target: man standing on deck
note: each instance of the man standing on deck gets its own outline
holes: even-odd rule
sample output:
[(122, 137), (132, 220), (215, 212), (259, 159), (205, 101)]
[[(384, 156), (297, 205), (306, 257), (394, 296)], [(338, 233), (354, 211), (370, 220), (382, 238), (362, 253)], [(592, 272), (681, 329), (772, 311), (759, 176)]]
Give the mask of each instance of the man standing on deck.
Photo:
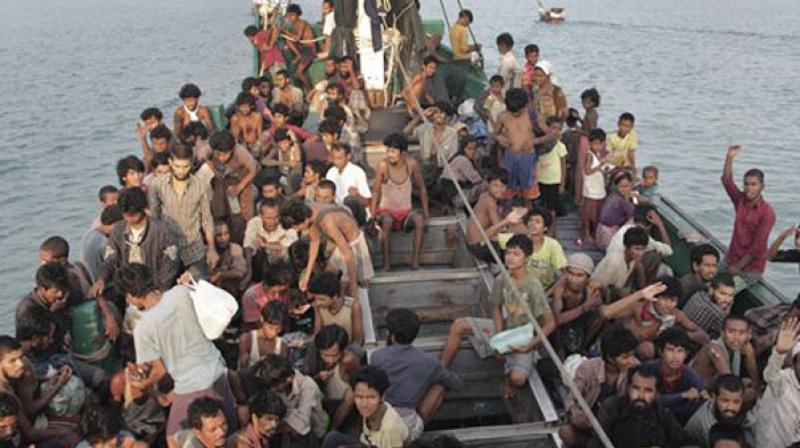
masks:
[[(469, 45), (469, 35), (468, 28), (475, 18), (470, 10), (465, 9), (460, 11), (457, 22), (450, 29), (449, 34), (453, 56), (451, 63), (450, 72), (447, 81), (447, 88), (451, 98), (459, 99), (463, 97), (463, 92), (466, 84), (466, 80), (471, 62), (470, 53), (474, 51), (481, 52), (481, 47), (479, 44)], [(455, 104), (459, 101), (453, 101)]]
[(743, 149), (738, 145), (732, 145), (728, 148), (722, 176), (722, 183), (735, 208), (735, 221), (730, 246), (725, 259), (728, 272), (732, 274), (742, 273), (754, 277), (759, 277), (764, 272), (767, 255), (767, 241), (776, 219), (773, 208), (762, 196), (764, 185), (764, 172), (753, 167), (744, 174), (744, 191), (737, 189), (732, 174), (733, 160)]
[[(170, 151), (169, 163), (172, 173), (156, 180), (149, 192), (149, 198), (151, 217), (163, 220), (178, 238), (178, 253), (185, 269), (189, 271), (195, 278), (207, 278), (209, 267), (214, 268), (219, 257), (214, 246), (214, 231), (213, 220), (210, 209), (209, 189), (198, 177), (191, 174), (192, 162), (192, 150), (184, 145), (178, 145)], [(211, 244), (206, 247), (201, 235)]]

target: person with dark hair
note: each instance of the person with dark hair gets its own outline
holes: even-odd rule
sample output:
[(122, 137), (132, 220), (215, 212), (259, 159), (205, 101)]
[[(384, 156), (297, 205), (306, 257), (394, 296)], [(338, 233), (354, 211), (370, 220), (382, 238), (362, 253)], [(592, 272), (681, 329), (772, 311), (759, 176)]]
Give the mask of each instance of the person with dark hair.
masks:
[(366, 366), (359, 371), (351, 381), (354, 392), (355, 404), (362, 421), (362, 425), (360, 438), (356, 439), (337, 431), (328, 434), (322, 444), (322, 448), (337, 448), (346, 446), (386, 448), (402, 448), (412, 438), (407, 427), (397, 410), (385, 399), (385, 395), (390, 386), (389, 378), (383, 370), (375, 366)]
[(297, 233), (291, 229), (285, 229), (280, 222), (280, 202), (273, 198), (266, 198), (259, 202), (259, 215), (248, 221), (245, 233), (243, 247), (247, 252), (251, 263), (252, 281), (261, 281), (265, 274), (265, 266), (286, 261), (288, 248), (298, 239)]
[[(661, 257), (668, 257), (673, 255), (673, 250), (671, 246), (671, 240), (661, 217), (654, 206), (650, 204), (640, 204), (635, 207), (631, 223), (621, 225), (609, 242), (606, 248), (606, 253), (624, 250), (624, 236), (628, 229), (635, 227), (641, 227), (646, 231), (648, 238), (645, 248), (645, 253), (652, 252), (654, 256), (656, 253)], [(658, 239), (652, 238), (653, 230), (657, 230)]]
[[(479, 260), (486, 263), (495, 263), (487, 244), (491, 244), (500, 257), (502, 257), (502, 250), (497, 240), (498, 234), (509, 232), (511, 227), (522, 223), (522, 219), (527, 213), (527, 209), (523, 207), (516, 207), (502, 217), (499, 204), (504, 198), (508, 182), (508, 172), (501, 168), (488, 172), (486, 179), (488, 190), (481, 194), (473, 210), (477, 220), (468, 220), (466, 234), (467, 247), (471, 254)], [(490, 242), (483, 241), (478, 225), (483, 229)]]
[[(638, 342), (635, 337), (630, 331), (619, 325), (613, 325), (606, 328), (600, 338), (600, 346), (601, 356), (583, 361), (574, 373), (573, 382), (592, 410), (596, 410), (605, 399), (625, 395), (628, 378), (628, 371), (640, 364), (634, 355)], [(587, 416), (578, 405), (574, 396), (570, 393), (565, 404), (567, 422), (559, 428), (559, 435), (566, 446), (571, 447), (580, 447), (585, 446), (592, 434), (592, 428)]]
[(514, 40), (510, 33), (505, 32), (500, 34), (496, 38), (496, 44), (500, 59), (498, 67), (498, 74), (503, 77), (503, 79), (508, 87), (515, 87), (520, 84), (516, 74), (519, 70), (517, 61), (513, 53)]
[(99, 268), (97, 277), (89, 292), (92, 297), (99, 297), (112, 279), (114, 273), (118, 268), (134, 263), (144, 263), (155, 275), (158, 288), (165, 291), (171, 288), (175, 283), (180, 263), (178, 255), (178, 247), (173, 234), (163, 222), (147, 215), (148, 205), (146, 194), (140, 188), (124, 189), (119, 195), (118, 206), (123, 216), (123, 220), (116, 223), (108, 236), (108, 240), (103, 253), (103, 261)]
[(471, 64), (471, 53), (476, 52), (480, 54), (482, 46), (478, 44), (470, 45), (468, 29), (474, 17), (471, 11), (463, 8), (459, 13), (458, 19), (449, 30), (449, 36), (453, 55), (451, 63), (450, 72), (447, 81), (447, 88), (451, 98), (455, 98), (458, 103), (464, 96), (464, 90), (468, 71)]
[(593, 130), (598, 128), (599, 116), (597, 109), (599, 108), (601, 98), (599, 93), (595, 87), (584, 90), (581, 94), (581, 102), (585, 112), (584, 116), (581, 121), (582, 123), (582, 130), (587, 134)]
[(609, 297), (621, 297), (636, 289), (634, 286), (644, 284), (644, 273), (643, 258), (650, 238), (644, 228), (637, 226), (633, 226), (626, 230), (623, 236), (623, 251), (614, 250), (607, 253), (597, 266), (592, 275), (592, 280), (605, 289)]
[[(708, 448), (746, 448), (750, 446), (747, 442), (746, 433), (740, 426), (734, 424), (718, 423), (712, 426), (708, 432)], [(793, 448), (797, 444), (794, 444), (787, 448)]]
[(258, 362), (254, 368), (254, 375), (261, 388), (270, 390), (278, 395), (286, 407), (286, 414), (277, 431), (283, 434), (284, 446), (298, 447), (316, 446), (316, 440), (322, 438), (325, 434), (329, 418), (324, 409), (322, 403), (323, 396), (316, 382), (311, 378), (292, 368), (290, 361), (285, 357), (273, 354), (268, 354)]
[(658, 403), (670, 410), (681, 425), (685, 424), (704, 401), (703, 393), (705, 390), (706, 384), (702, 377), (691, 367), (685, 364), (691, 348), (691, 341), (685, 331), (676, 327), (671, 327), (662, 331), (657, 337), (655, 341), (659, 358), (653, 360), (648, 363), (657, 373), (658, 397)]
[(214, 240), (214, 244), (220, 258), (216, 266), (209, 271), (209, 281), (213, 284), (229, 292), (235, 297), (240, 297), (246, 285), (246, 281), (250, 270), (247, 265), (246, 255), (241, 245), (231, 241), (231, 233), (228, 224), (222, 220), (215, 221)]
[(596, 335), (602, 328), (604, 323), (598, 312), (598, 308), (602, 305), (602, 298), (600, 288), (590, 279), (594, 269), (594, 262), (588, 254), (580, 252), (574, 252), (566, 258), (563, 273), (556, 281), (552, 288), (552, 307), (558, 326), (555, 341), (556, 349), (565, 360), (568, 355), (575, 353), (585, 353), (594, 342)]
[[(517, 389), (525, 385), (534, 367), (534, 353), (541, 343), (543, 338), (547, 338), (556, 328), (556, 321), (546, 299), (542, 285), (528, 270), (528, 261), (533, 252), (533, 242), (525, 235), (518, 234), (511, 237), (506, 244), (504, 256), (505, 265), (512, 283), (521, 296), (517, 297), (512, 291), (511, 286), (502, 272), (496, 277), (491, 290), (492, 316), (491, 320), (483, 318), (458, 318), (452, 324), (441, 356), (442, 366), (448, 367), (458, 350), (462, 336), (473, 334), (476, 341), (487, 338), (482, 329), (486, 328), (492, 335), (529, 324), (526, 309), (528, 308), (542, 330), (532, 335), (530, 342), (522, 346), (512, 347), (510, 352), (504, 353), (505, 365), (504, 369), (505, 377), (504, 396), (509, 399)], [(488, 356), (485, 348), (479, 346), (475, 349), (482, 356)], [(526, 305), (521, 304), (519, 300), (526, 300)]]
[(144, 162), (135, 156), (130, 155), (118, 160), (116, 170), (119, 181), (123, 189), (137, 187), (141, 187), (145, 172)]
[(637, 354), (640, 359), (645, 360), (653, 359), (656, 355), (655, 347), (652, 342), (656, 340), (657, 335), (670, 328), (676, 326), (685, 331), (693, 342), (699, 344), (706, 344), (709, 340), (708, 335), (690, 320), (686, 316), (682, 311), (676, 308), (677, 301), (680, 294), (680, 283), (672, 277), (659, 277), (655, 282), (625, 297), (600, 308), (601, 315), (607, 320), (631, 317), (628, 324), (630, 329), (640, 342)]
[(493, 136), (501, 149), (498, 153), (499, 163), (504, 164), (510, 175), (509, 189), (508, 196), (519, 195), (528, 200), (535, 200), (540, 196), (536, 176), (538, 156), (535, 146), (552, 141), (552, 136), (546, 134), (542, 137), (537, 137), (536, 130), (546, 130), (546, 124), (540, 115), (528, 108), (529, 96), (525, 91), (519, 88), (509, 88), (505, 94), (505, 100), (506, 110), (499, 115)]
[[(177, 145), (170, 152), (171, 175), (156, 179), (148, 193), (150, 218), (162, 220), (176, 237), (179, 257), (183, 267), (195, 278), (206, 278), (209, 267), (213, 268), (218, 261), (219, 256), (213, 244), (214, 238), (214, 230), (207, 185), (204, 185), (202, 180), (191, 172), (193, 163), (191, 149), (183, 145)], [(202, 237), (210, 243), (207, 247)]]
[[(597, 419), (614, 447), (672, 447), (691, 446), (693, 442), (691, 437), (681, 426), (669, 411), (658, 402), (657, 372), (647, 366), (639, 366), (628, 370), (628, 383), (625, 395), (612, 397), (603, 402), (597, 413)], [(590, 448), (599, 448), (603, 445), (595, 433), (586, 446)]]
[(308, 265), (299, 280), (299, 288), (305, 291), (319, 256), (322, 238), (327, 238), (333, 241), (335, 246), (328, 260), (329, 265), (347, 275), (347, 293), (352, 297), (356, 297), (357, 288), (366, 286), (374, 274), (369, 249), (363, 232), (358, 226), (349, 209), (336, 205), (322, 205), (314, 204), (310, 207), (301, 201), (295, 199), (285, 204), (281, 211), (281, 220), (283, 227), (292, 228), (296, 231), (308, 231), (310, 242)]
[(724, 319), (730, 312), (734, 302), (735, 294), (735, 283), (731, 274), (718, 274), (713, 278), (709, 289), (696, 292), (688, 301), (682, 309), (689, 319), (708, 333), (710, 337), (717, 338), (721, 333)]
[[(763, 374), (764, 380), (767, 386), (754, 413), (756, 420), (754, 425), (755, 447), (784, 447), (800, 440), (800, 428), (797, 424), (800, 420), (800, 320), (796, 317), (790, 317), (782, 323)], [(788, 358), (790, 365), (787, 369), (783, 367)]]
[(180, 135), (179, 141), (183, 144), (191, 148), (194, 156), (194, 163), (199, 164), (207, 162), (210, 158), (213, 151), (210, 146), (208, 141), (209, 135), (208, 131), (201, 121), (190, 123), (185, 127)]
[(772, 207), (763, 197), (764, 183), (764, 175), (762, 171), (757, 169), (750, 169), (744, 174), (743, 191), (737, 187), (733, 179), (733, 161), (741, 153), (742, 149), (739, 145), (730, 145), (727, 152), (722, 177), (722, 182), (726, 192), (734, 205), (735, 213), (735, 218), (730, 245), (725, 257), (726, 271), (732, 274), (745, 274), (744, 278), (749, 284), (753, 282), (763, 274), (767, 259), (767, 252), (768, 239), (776, 220), (775, 212)]
[(658, 189), (659, 170), (657, 166), (653, 165), (646, 165), (642, 170), (642, 176), (641, 181), (637, 187), (637, 191), (643, 201), (648, 201), (653, 199), (657, 195)]
[(720, 256), (718, 251), (712, 244), (704, 243), (692, 247), (691, 254), (690, 264), (692, 272), (685, 275), (681, 280), (682, 295), (678, 305), (682, 310), (687, 301), (696, 293), (700, 291), (707, 291), (712, 281), (716, 274)]
[[(419, 260), (425, 228), (429, 219), (428, 195), (421, 169), (415, 158), (408, 156), (408, 141), (401, 133), (393, 133), (385, 137), (383, 143), (386, 150), (386, 157), (377, 163), (371, 206), (371, 214), (381, 227), (380, 239), (383, 262), (383, 270), (387, 272), (391, 270), (390, 259), (390, 239), (393, 231), (403, 231), (407, 233), (413, 230), (413, 247), (410, 263), (412, 271), (420, 268)], [(421, 214), (413, 209), (412, 192), (414, 186), (417, 187), (422, 209)]]
[(129, 432), (123, 428), (123, 422), (122, 418), (117, 411), (107, 408), (92, 407), (84, 412), (81, 418), (80, 427), (84, 438), (75, 448), (94, 448), (117, 447), (144, 448), (148, 446), (146, 443), (136, 441), (135, 437)]
[(492, 76), (489, 80), (489, 86), (479, 97), (475, 102), (473, 110), (485, 123), (489, 134), (493, 134), (497, 127), (497, 123), (500, 113), (506, 110), (504, 99), (504, 94), (509, 85), (504, 81), (504, 77), (498, 74)]
[(546, 120), (547, 127), (545, 131), (553, 138), (555, 145), (551, 150), (540, 156), (536, 166), (537, 170), (536, 176), (541, 194), (541, 206), (550, 211), (551, 223), (548, 227), (548, 232), (553, 238), (557, 238), (556, 222), (557, 212), (563, 208), (561, 196), (566, 193), (567, 154), (567, 148), (561, 140), (562, 123), (558, 117), (552, 116)]
[(432, 192), (443, 170), (443, 165), (456, 154), (459, 148), (458, 134), (455, 128), (451, 125), (450, 120), (454, 113), (452, 105), (448, 102), (439, 101), (424, 110), (427, 120), (423, 120), (421, 116), (415, 117), (403, 130), (405, 136), (419, 139), (422, 175), (427, 189)]
[(438, 195), (441, 202), (445, 207), (445, 214), (451, 213), (457, 207), (465, 204), (458, 194), (455, 184), (459, 184), (465, 195), (470, 206), (475, 204), (478, 200), (481, 193), (488, 187), (478, 169), (479, 149), (477, 138), (470, 136), (461, 139), (458, 152), (448, 160), (449, 169), (443, 169), (438, 184)]
[(761, 356), (766, 351), (771, 349), (778, 334), (781, 325), (783, 321), (789, 318), (800, 318), (800, 294), (799, 292), (794, 301), (789, 303), (783, 303), (766, 305), (749, 309), (744, 313), (744, 317), (749, 321), (752, 334), (752, 342), (757, 356)]
[(316, 202), (316, 196), (317, 188), (324, 179), (325, 174), (327, 173), (328, 167), (327, 163), (322, 160), (315, 160), (305, 165), (302, 183), (301, 187), (291, 195), (295, 198), (301, 198), (309, 205)]
[(186, 418), (189, 406), (196, 398), (207, 397), (221, 400), (224, 404), (226, 416), (232, 430), (236, 430), (236, 415), (235, 402), (229, 383), (227, 371), (221, 355), (212, 341), (206, 339), (197, 317), (188, 286), (177, 286), (163, 293), (158, 288), (149, 269), (143, 264), (134, 263), (119, 268), (115, 284), (129, 305), (143, 312), (133, 331), (133, 336), (137, 363), (131, 368), (137, 373), (131, 377), (131, 385), (143, 391), (156, 384), (168, 373), (174, 381), (175, 394), (166, 427), (166, 435), (173, 436), (180, 428), (181, 422)]
[(346, 330), (350, 343), (363, 344), (364, 340), (362, 314), (362, 308), (360, 302), (352, 297), (341, 295), (341, 273), (337, 272), (323, 271), (312, 276), (309, 282), (307, 292), (309, 298), (315, 305), (315, 333), (320, 331), (322, 327), (331, 324), (337, 324)]
[(306, 112), (306, 106), (303, 91), (292, 84), (288, 72), (284, 70), (280, 70), (272, 77), (275, 84), (272, 94), (272, 103), (273, 115), (277, 112), (274, 107), (281, 103), (288, 108), (289, 113), (285, 118), (288, 123), (298, 126), (302, 126)]
[(528, 263), (528, 271), (533, 274), (547, 291), (560, 276), (567, 263), (563, 248), (557, 239), (547, 236), (548, 230), (555, 225), (553, 220), (554, 215), (551, 211), (541, 207), (536, 206), (531, 209), (526, 218), (527, 235), (531, 239), (534, 249)]
[(606, 159), (603, 155), (606, 139), (606, 135), (603, 129), (597, 128), (588, 133), (586, 140), (581, 139), (576, 160), (575, 200), (580, 202), (580, 214), (582, 238), (575, 242), (580, 245), (587, 244), (594, 244), (594, 238), (596, 234), (598, 221), (604, 200), (607, 194), (604, 172), (608, 166)]
[(317, 162), (322, 163), (327, 163), (334, 144), (339, 141), (342, 130), (341, 126), (336, 122), (332, 120), (322, 120), (318, 127), (319, 140), (303, 142), (302, 149), (307, 168), (309, 163)]
[(187, 410), (186, 428), (172, 434), (168, 434), (168, 445), (195, 448), (225, 448), (230, 426), (236, 423), (227, 421), (223, 405), (220, 401), (207, 397), (198, 397), (192, 401)]
[(205, 165), (215, 174), (212, 181), (213, 199), (215, 206), (215, 217), (233, 219), (237, 215), (246, 221), (252, 218), (254, 214), (254, 202), (252, 184), (259, 170), (259, 163), (242, 145), (237, 145), (233, 136), (228, 130), (215, 132), (208, 141), (213, 151), (213, 159), (208, 161)]
[(425, 425), (435, 414), (442, 402), (446, 390), (457, 390), (463, 387), (463, 382), (458, 375), (442, 366), (439, 361), (412, 345), (418, 334), (420, 325), (419, 317), (410, 309), (396, 308), (389, 311), (386, 317), (387, 335), (387, 346), (373, 352), (370, 358), (370, 364), (379, 368), (388, 374), (390, 385), (383, 398), (394, 407), (409, 430), (408, 440), (416, 440), (422, 433)]
[(278, 70), (284, 70), (286, 66), (286, 62), (278, 42), (280, 36), (280, 32), (277, 20), (272, 20), (266, 29), (260, 29), (254, 25), (247, 26), (244, 31), (245, 36), (259, 53), (260, 67), (258, 75), (274, 74)]
[(275, 151), (274, 144), (274, 137), (279, 129), (288, 129), (299, 144), (311, 143), (319, 141), (320, 137), (312, 132), (290, 122), (292, 114), (291, 109), (283, 103), (276, 103), (272, 105), (272, 120), (269, 129), (264, 132), (262, 138), (265, 142), (265, 156), (269, 156), (270, 152)]
[(293, 271), (283, 262), (271, 264), (266, 264), (263, 268), (263, 277), (247, 289), (241, 299), (242, 327), (242, 331), (250, 331), (262, 327), (262, 310), (270, 301), (280, 301), (288, 305), (286, 293), (292, 282)]
[(721, 375), (730, 373), (741, 379), (745, 383), (744, 398), (748, 407), (753, 404), (758, 397), (761, 386), (760, 374), (754, 349), (750, 341), (751, 332), (749, 322), (741, 316), (727, 315), (722, 322), (720, 334), (700, 349), (692, 361), (691, 365), (704, 380), (709, 384)]
[(162, 124), (163, 116), (162, 112), (158, 108), (152, 107), (148, 107), (142, 111), (139, 117), (141, 119), (136, 124), (136, 134), (142, 148), (143, 156), (147, 157), (152, 151), (150, 142), (148, 141), (148, 137), (151, 131)]
[(294, 75), (302, 83), (304, 90), (310, 90), (311, 86), (309, 81), (305, 74), (305, 70), (309, 67), (316, 57), (316, 42), (314, 38), (314, 32), (310, 24), (301, 18), (303, 12), (298, 4), (290, 4), (287, 8), (284, 17), (286, 24), (282, 31), (290, 37), (283, 42), (294, 55), (294, 59), (290, 61), (294, 67)]
[(19, 400), (12, 394), (4, 392), (0, 392), (0, 446), (11, 448), (16, 448), (21, 446), (21, 436), (19, 426), (19, 415), (20, 407)]
[(288, 348), (280, 336), (288, 326), (288, 310), (286, 302), (274, 300), (266, 303), (261, 312), (261, 326), (241, 335), (239, 343), (239, 367), (242, 369), (254, 366), (265, 356), (269, 354), (275, 354), (284, 357), (288, 356)]
[(71, 330), (71, 322), (68, 313), (62, 311), (78, 303), (79, 298), (72, 298), (69, 293), (71, 289), (68, 271), (63, 264), (52, 262), (40, 265), (36, 273), (36, 284), (32, 292), (20, 299), (17, 303), (15, 314), (15, 325), (19, 326), (30, 319), (30, 316), (39, 311), (44, 311), (54, 326), (52, 334), (52, 343), (48, 350), (38, 353), (35, 362), (44, 361), (57, 354), (64, 354), (67, 335)]
[(278, 428), (287, 411), (286, 407), (278, 396), (272, 391), (266, 390), (258, 393), (248, 399), (247, 405), (249, 412), (249, 422), (245, 427), (228, 438), (228, 448), (251, 448), (262, 447), (266, 448), (270, 446), (270, 441), (277, 433)]
[(344, 328), (336, 324), (327, 324), (318, 331), (314, 339), (314, 348), (316, 352), (316, 364), (310, 369), (316, 380), (320, 382), (325, 397), (324, 404), (326, 409), (331, 417), (331, 429), (336, 430), (347, 426), (350, 421), (350, 415), (354, 405), (354, 398), (350, 380), (362, 365), (366, 358), (366, 352), (359, 344), (349, 344), (349, 336)]
[(169, 152), (160, 152), (153, 155), (153, 157), (149, 159), (149, 163), (148, 165), (149, 171), (142, 181), (143, 189), (147, 191), (152, 188), (153, 183), (157, 179), (171, 174), (171, 168), (169, 164), (169, 159), (170, 155)]
[(636, 165), (635, 154), (638, 147), (638, 139), (636, 131), (634, 128), (635, 119), (632, 113), (626, 112), (621, 114), (618, 120), (618, 127), (616, 131), (609, 135), (607, 146), (611, 164), (620, 168), (624, 168), (631, 173), (634, 179), (638, 179), (638, 173)]
[(315, 194), (315, 201), (308, 205), (316, 203), (322, 205), (335, 205), (337, 187), (333, 181), (326, 179), (322, 179), (317, 186)]
[(717, 377), (714, 381), (710, 391), (712, 398), (706, 401), (691, 417), (685, 425), (685, 429), (700, 446), (706, 448), (714, 446), (709, 439), (712, 429), (719, 424), (723, 424), (748, 427), (752, 425), (752, 421), (748, 421), (744, 399), (745, 388), (741, 379), (732, 374), (724, 374)]
[(326, 90), (329, 85), (339, 82), (337, 59), (333, 56), (328, 56), (324, 58), (323, 75), (322, 79), (315, 84), (306, 94), (306, 100), (309, 105), (309, 111), (318, 115), (322, 115), (328, 104), (326, 94)]
[(245, 146), (254, 158), (260, 159), (263, 152), (262, 140), (263, 124), (263, 120), (262, 115), (256, 112), (256, 99), (250, 92), (241, 92), (237, 97), (235, 102), (236, 110), (230, 120), (230, 130), (238, 143)]
[(613, 237), (621, 227), (628, 222), (628, 220), (634, 216), (636, 208), (634, 201), (636, 194), (633, 190), (633, 178), (629, 171), (623, 170), (616, 170), (611, 173), (611, 183), (613, 186), (612, 190), (605, 199), (599, 213), (595, 234), (595, 243), (598, 248), (605, 250)]
[[(772, 243), (769, 247), (767, 253), (767, 260), (771, 262), (784, 263), (800, 263), (800, 232), (797, 225), (792, 225), (780, 233), (776, 239)], [(794, 248), (790, 249), (780, 249), (786, 239), (790, 237), (793, 237)]]
[(215, 127), (213, 121), (207, 108), (199, 104), (199, 99), (202, 93), (199, 87), (194, 84), (185, 84), (180, 90), (178, 95), (184, 103), (175, 110), (173, 121), (173, 130), (176, 135), (180, 135), (183, 129), (191, 122), (202, 122), (209, 131), (213, 131)]
[(336, 203), (347, 208), (351, 213), (360, 227), (364, 226), (369, 218), (368, 213), (373, 200), (366, 172), (363, 168), (355, 163), (353, 159), (353, 148), (345, 143), (337, 142), (331, 147), (330, 160), (332, 164), (325, 175), (326, 179), (332, 181), (336, 184)]
[(273, 176), (280, 178), (281, 184), (285, 186), (287, 194), (292, 194), (299, 189), (302, 181), (302, 167), (303, 163), (301, 147), (287, 128), (277, 129), (273, 137), (274, 144), (272, 149), (262, 162), (268, 172)]
[(145, 165), (145, 169), (147, 173), (151, 172), (151, 167), (150, 167), (152, 159), (156, 154), (165, 153), (169, 150), (171, 141), (173, 143), (173, 133), (164, 125), (162, 124), (152, 129), (149, 134), (151, 143), (149, 152), (144, 154), (143, 161)]
[(436, 57), (428, 55), (424, 58), (422, 67), (419, 72), (412, 77), (408, 86), (403, 90), (401, 94), (406, 103), (407, 110), (410, 116), (418, 118), (419, 110), (431, 105), (437, 100), (430, 94), (430, 89), (428, 84), (432, 84), (437, 74), (439, 63)]

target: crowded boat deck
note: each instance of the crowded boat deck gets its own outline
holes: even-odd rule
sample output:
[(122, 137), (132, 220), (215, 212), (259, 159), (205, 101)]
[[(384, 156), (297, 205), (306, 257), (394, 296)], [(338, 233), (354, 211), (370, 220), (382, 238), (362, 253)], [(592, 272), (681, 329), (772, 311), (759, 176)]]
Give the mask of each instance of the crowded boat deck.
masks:
[[(582, 91), (577, 108), (558, 84), (555, 67), (543, 57), (551, 51), (498, 34), (499, 72), (488, 77), (472, 27), (481, 21), (459, 3), (457, 19), (422, 18), (414, 0), (323, 0), (323, 17), (309, 18), (298, 3), (256, 0), (241, 40), (253, 49), (253, 74), (241, 80), (241, 92), (226, 105), (205, 105), (201, 88), (189, 80), (176, 92), (183, 103), (173, 112), (144, 108), (135, 129), (140, 151), (116, 161), (119, 185), (98, 186), (99, 212), (79, 247), (56, 234), (41, 242), (34, 287), (17, 303), (14, 335), (0, 335), (0, 446), (275, 448), (638, 447), (786, 448), (800, 446), (800, 302), (786, 297), (762, 277), (767, 262), (800, 263), (800, 231), (792, 226), (768, 242), (776, 213), (764, 196), (764, 172), (752, 167), (735, 181), (734, 161), (746, 148), (729, 144), (719, 173), (734, 210), (731, 244), (722, 243), (659, 191), (659, 166), (637, 164), (636, 116), (621, 110), (615, 131), (597, 127), (602, 95), (592, 86)], [(542, 7), (541, 21), (563, 22), (563, 9)]]

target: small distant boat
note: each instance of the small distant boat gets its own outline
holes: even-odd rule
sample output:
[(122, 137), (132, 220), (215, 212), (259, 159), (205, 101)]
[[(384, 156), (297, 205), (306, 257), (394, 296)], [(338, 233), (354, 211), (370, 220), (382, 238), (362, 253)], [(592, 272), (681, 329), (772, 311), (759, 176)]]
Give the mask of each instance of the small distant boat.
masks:
[(540, 21), (548, 23), (561, 23), (566, 20), (564, 8), (560, 7), (555, 7), (547, 8), (543, 6), (541, 2), (538, 2), (539, 9), (538, 10)]

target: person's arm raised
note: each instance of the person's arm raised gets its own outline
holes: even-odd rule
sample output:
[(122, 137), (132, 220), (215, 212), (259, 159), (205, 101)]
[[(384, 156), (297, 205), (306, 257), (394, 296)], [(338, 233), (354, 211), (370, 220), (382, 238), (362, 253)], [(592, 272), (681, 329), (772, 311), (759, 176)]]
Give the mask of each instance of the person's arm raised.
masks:
[(666, 290), (666, 285), (660, 282), (652, 284), (608, 305), (603, 305), (600, 309), (600, 314), (607, 320), (614, 319), (625, 315), (629, 308), (641, 301), (646, 300), (652, 302), (656, 301), (656, 296)]

